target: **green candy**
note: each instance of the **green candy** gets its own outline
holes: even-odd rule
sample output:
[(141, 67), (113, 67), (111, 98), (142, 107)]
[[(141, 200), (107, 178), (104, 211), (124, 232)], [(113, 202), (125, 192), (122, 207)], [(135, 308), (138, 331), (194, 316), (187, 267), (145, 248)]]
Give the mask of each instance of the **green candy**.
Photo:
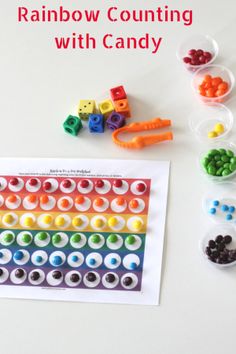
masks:
[(31, 243), (32, 239), (31, 235), (27, 233), (24, 233), (22, 236), (22, 242), (26, 244), (27, 244)]
[(45, 232), (40, 232), (37, 234), (37, 238), (41, 241), (45, 241), (47, 238), (47, 233)]
[(132, 245), (136, 242), (134, 241), (136, 241), (134, 236), (132, 235), (128, 235), (130, 236), (127, 236), (126, 240), (127, 244)]
[(213, 160), (208, 164), (208, 168), (209, 167), (211, 166), (216, 167), (216, 162), (217, 161)]
[(108, 241), (111, 243), (116, 243), (118, 240), (118, 238), (116, 234), (110, 234), (108, 237)]
[(98, 244), (101, 240), (101, 238), (99, 234), (93, 234), (91, 237), (91, 241), (96, 244)]
[(208, 156), (213, 157), (214, 157), (214, 156), (219, 154), (218, 150), (214, 149), (213, 149), (208, 152)]
[(230, 163), (224, 163), (223, 167), (225, 168), (223, 169), (229, 169), (230, 167)]
[(224, 164), (224, 162), (220, 160), (221, 161), (217, 161), (216, 163), (216, 167), (222, 167)]
[(236, 164), (236, 157), (232, 157), (230, 160), (231, 164)]
[(222, 173), (222, 176), (227, 176), (232, 173), (231, 172), (231, 171), (227, 169), (224, 169)]
[(9, 243), (13, 242), (14, 238), (13, 234), (9, 233), (7, 233), (3, 236), (3, 240), (5, 243)]
[(207, 170), (209, 172), (207, 173), (214, 176), (215, 174), (216, 176), (216, 171), (217, 171), (215, 167), (213, 166), (211, 166), (207, 165), (209, 166)]
[(62, 240), (62, 238), (60, 234), (56, 234), (52, 236), (52, 243), (55, 244), (59, 244)]
[(226, 154), (226, 150), (222, 148), (218, 150), (221, 155), (225, 155)]
[(221, 176), (224, 169), (223, 167), (222, 167), (218, 169), (216, 173), (216, 176)]
[(72, 234), (71, 241), (74, 243), (79, 243), (81, 240), (81, 235), (77, 233), (73, 235)]
[(226, 163), (227, 162), (231, 161), (230, 160), (230, 158), (226, 155), (222, 155), (221, 160)]
[(236, 163), (231, 163), (229, 167), (230, 171), (233, 172), (236, 170)]
[(234, 152), (230, 150), (228, 150), (227, 149), (226, 154), (228, 157), (233, 158), (234, 156)]
[(203, 167), (206, 167), (210, 161), (207, 157), (206, 157), (202, 159), (201, 163)]
[(221, 155), (216, 155), (215, 154), (214, 159), (217, 161), (221, 160)]

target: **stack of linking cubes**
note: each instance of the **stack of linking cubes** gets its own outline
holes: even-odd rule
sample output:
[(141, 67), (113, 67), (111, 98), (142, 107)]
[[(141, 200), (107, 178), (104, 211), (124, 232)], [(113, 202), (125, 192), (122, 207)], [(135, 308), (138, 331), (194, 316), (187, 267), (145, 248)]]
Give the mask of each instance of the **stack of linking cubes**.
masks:
[(83, 126), (82, 121), (88, 121), (88, 125), (90, 133), (104, 133), (105, 126), (109, 129), (113, 131), (125, 125), (126, 118), (130, 118), (131, 114), (128, 100), (127, 95), (123, 86), (120, 86), (110, 89), (110, 94), (111, 98), (100, 102), (97, 106), (95, 100), (80, 100), (78, 108), (78, 116), (69, 115), (63, 124), (64, 131), (71, 135), (77, 136), (79, 132)]

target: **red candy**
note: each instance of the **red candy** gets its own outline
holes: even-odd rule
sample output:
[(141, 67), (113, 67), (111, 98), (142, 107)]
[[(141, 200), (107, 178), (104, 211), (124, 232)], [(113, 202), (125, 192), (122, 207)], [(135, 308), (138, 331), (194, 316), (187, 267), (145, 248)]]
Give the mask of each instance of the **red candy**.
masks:
[(13, 186), (17, 186), (19, 182), (18, 178), (13, 178), (10, 180), (10, 184)]
[(188, 51), (188, 56), (187, 56), (183, 58), (183, 61), (185, 64), (189, 64), (195, 66), (206, 64), (212, 59), (212, 54), (209, 52), (204, 51), (201, 49), (192, 49)]
[(123, 184), (122, 180), (118, 179), (116, 181), (115, 179), (113, 183), (114, 187), (119, 188), (121, 188)]
[(51, 182), (47, 181), (48, 182), (44, 182), (43, 187), (45, 191), (49, 191), (52, 187), (52, 186)]
[(102, 180), (97, 180), (96, 183), (96, 187), (99, 188), (103, 188), (104, 186), (104, 181)]
[(146, 187), (144, 183), (138, 183), (136, 187), (137, 191), (140, 192), (144, 192), (146, 189)]
[(36, 186), (38, 183), (37, 179), (33, 178), (32, 177), (29, 181), (29, 185), (32, 186)]
[(89, 184), (89, 181), (87, 180), (81, 180), (80, 183), (81, 188), (88, 188)]
[(72, 184), (70, 180), (65, 180), (62, 182), (62, 186), (65, 188), (69, 188), (73, 185)]

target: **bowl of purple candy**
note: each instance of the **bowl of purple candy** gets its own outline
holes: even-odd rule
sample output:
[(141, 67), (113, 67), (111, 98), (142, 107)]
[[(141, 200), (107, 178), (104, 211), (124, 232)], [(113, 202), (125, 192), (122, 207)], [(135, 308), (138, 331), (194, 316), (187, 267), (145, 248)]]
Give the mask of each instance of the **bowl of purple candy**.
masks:
[(179, 61), (183, 63), (187, 70), (194, 72), (200, 68), (204, 67), (213, 63), (218, 55), (219, 51), (219, 48), (217, 43), (214, 39), (207, 35), (203, 35), (197, 34), (199, 35), (194, 35), (186, 39), (179, 47), (177, 51), (177, 57)]

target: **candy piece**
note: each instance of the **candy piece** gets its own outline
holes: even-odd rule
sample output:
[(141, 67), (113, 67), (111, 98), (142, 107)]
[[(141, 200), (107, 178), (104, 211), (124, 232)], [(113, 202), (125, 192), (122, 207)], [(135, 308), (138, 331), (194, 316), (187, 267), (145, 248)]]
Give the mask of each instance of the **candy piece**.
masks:
[(24, 225), (27, 227), (33, 227), (33, 226), (35, 222), (33, 218), (29, 216), (25, 217), (24, 221)]
[(121, 188), (123, 185), (123, 183), (121, 179), (117, 179), (113, 181), (113, 186), (116, 188)]
[(132, 277), (127, 276), (125, 277), (124, 277), (122, 282), (124, 286), (130, 286), (133, 282), (133, 281)]
[(108, 237), (108, 242), (112, 243), (116, 243), (118, 240), (118, 238), (116, 234), (110, 234)]
[(41, 263), (43, 261), (43, 257), (39, 255), (37, 255), (35, 259), (35, 260), (37, 263)]
[(60, 279), (62, 277), (62, 273), (59, 271), (53, 271), (52, 273), (52, 277), (55, 279)]
[(8, 244), (13, 242), (14, 238), (13, 234), (9, 233), (5, 233), (3, 237), (3, 239), (4, 243)]
[(115, 275), (111, 273), (107, 273), (109, 274), (106, 274), (105, 279), (108, 283), (114, 283), (116, 279)]
[(53, 257), (52, 261), (53, 265), (58, 266), (60, 266), (63, 262), (62, 257), (58, 255), (57, 255)]
[(38, 180), (34, 178), (31, 178), (29, 181), (29, 185), (32, 186), (37, 186), (38, 184)]
[(119, 206), (123, 206), (125, 203), (125, 199), (122, 197), (117, 197), (116, 200), (116, 204)]
[(126, 118), (130, 118), (131, 116), (131, 114), (129, 104), (127, 99), (122, 99), (124, 100), (118, 100), (114, 102), (115, 110), (116, 112), (121, 114)]
[(80, 276), (76, 273), (72, 273), (70, 277), (70, 279), (72, 283), (76, 283), (79, 282), (80, 278)]
[(216, 201), (213, 201), (213, 205), (215, 206), (219, 206), (219, 204), (220, 204), (218, 200), (214, 200)]
[(225, 130), (224, 125), (220, 123), (217, 123), (214, 127), (214, 131), (218, 134), (222, 134)]
[(74, 219), (73, 217), (72, 224), (74, 227), (79, 227), (83, 225), (83, 219), (80, 217), (75, 217)]
[(91, 237), (91, 242), (96, 243), (94, 244), (98, 244), (101, 240), (101, 238), (99, 234), (93, 234)]
[(90, 272), (86, 274), (86, 277), (87, 281), (92, 282), (96, 281), (97, 277), (95, 276), (97, 275), (92, 272)]
[(131, 270), (135, 270), (137, 268), (137, 264), (135, 262), (131, 262), (130, 264), (130, 268)]
[(124, 126), (125, 124), (125, 116), (122, 114), (116, 113), (118, 112), (113, 112), (108, 118), (106, 122), (106, 124), (107, 128), (113, 131)]
[(133, 209), (137, 209), (139, 206), (139, 201), (136, 199), (132, 199), (130, 202), (130, 207)]
[(23, 243), (28, 244), (30, 244), (32, 240), (32, 236), (28, 233), (24, 233), (22, 236), (22, 238), (21, 238)]
[(216, 209), (215, 208), (211, 208), (209, 211), (209, 213), (213, 215), (216, 214)]
[(111, 227), (115, 227), (118, 223), (118, 222), (117, 218), (113, 216), (114, 217), (110, 217), (108, 221), (108, 225)]
[(96, 260), (94, 258), (90, 258), (92, 259), (89, 259), (89, 263), (92, 267), (93, 266), (96, 264)]
[(54, 234), (52, 237), (52, 243), (56, 245), (60, 243), (62, 240), (62, 238), (60, 234)]
[(35, 281), (39, 280), (40, 276), (40, 273), (37, 271), (33, 271), (30, 275), (30, 279), (33, 281)]
[(45, 183), (44, 181), (43, 188), (45, 191), (50, 191), (52, 187), (52, 183), (48, 181), (46, 181)]
[(146, 188), (145, 184), (141, 182), (142, 183), (138, 183), (136, 186), (136, 190), (141, 193), (142, 191), (143, 193), (146, 189)]
[(113, 101), (124, 99), (128, 98), (127, 97), (125, 90), (123, 86), (119, 86), (111, 89), (110, 90), (111, 97)]
[(111, 258), (110, 263), (113, 265), (117, 264), (117, 259), (115, 258)]
[(212, 131), (208, 133), (208, 138), (214, 138), (218, 136), (218, 134), (214, 131)]
[(15, 270), (15, 277), (19, 279), (23, 277), (24, 277), (25, 273), (25, 271), (23, 269), (19, 268)]
[(42, 231), (43, 232), (39, 232), (37, 235), (37, 238), (41, 241), (45, 241), (46, 240), (48, 236), (47, 233)]
[(42, 195), (40, 198), (41, 205), (42, 203), (43, 205), (48, 204), (49, 200), (49, 197), (46, 195)]
[(132, 222), (132, 227), (137, 230), (140, 230), (142, 226), (142, 224), (141, 220), (138, 219)]
[(14, 259), (20, 261), (18, 260), (22, 260), (24, 257), (24, 253), (21, 251), (19, 250), (15, 252), (14, 255)]
[(72, 184), (72, 182), (68, 179), (67, 179), (63, 181), (62, 184), (63, 188), (67, 188), (65, 189), (71, 188)]
[(108, 115), (110, 114), (114, 111), (114, 107), (112, 101), (108, 99), (106, 100), (105, 100), (100, 103), (99, 104), (99, 109), (102, 115), (104, 115), (106, 117), (110, 116)]
[(218, 244), (222, 242), (223, 240), (223, 236), (222, 235), (218, 235), (215, 239), (215, 242)]
[(2, 253), (0, 250), (0, 259), (4, 257), (3, 251)]
[(94, 202), (95, 206), (100, 207), (102, 207), (104, 204), (104, 200), (102, 198), (98, 197), (99, 198), (96, 198)]
[(55, 225), (59, 227), (62, 226), (64, 226), (66, 222), (65, 218), (62, 216), (57, 216), (55, 220)]
[(231, 213), (234, 213), (235, 211), (235, 207), (234, 206), (230, 206), (228, 210), (230, 214)]
[(68, 199), (64, 198), (60, 200), (60, 204), (61, 208), (68, 208), (70, 205), (70, 203)]
[(17, 196), (16, 195), (12, 195), (8, 197), (7, 200), (9, 203), (16, 203), (17, 199)]
[(104, 222), (103, 219), (97, 218), (94, 222), (94, 226), (97, 228), (102, 228), (104, 226)]
[(224, 204), (223, 206), (222, 204), (221, 210), (224, 212), (228, 211), (229, 207), (228, 206)]
[(73, 136), (77, 136), (79, 132), (82, 128), (83, 126), (80, 117), (69, 115), (65, 121), (64, 120), (63, 127), (65, 132)]
[(77, 233), (77, 234), (72, 235), (71, 240), (73, 243), (79, 243), (81, 240), (81, 235)]
[(78, 113), (79, 117), (83, 120), (88, 120), (90, 114), (91, 114), (95, 113), (96, 107), (95, 101), (93, 100), (80, 100), (78, 109)]
[(127, 235), (126, 241), (128, 245), (133, 245), (134, 244), (136, 240), (134, 236), (133, 235), (129, 235), (128, 237)]
[(28, 196), (27, 195), (27, 200), (28, 202), (33, 204), (37, 202), (37, 196), (32, 194)]
[(85, 201), (85, 200), (84, 196), (79, 195), (79, 197), (78, 195), (75, 199), (75, 203), (80, 205), (84, 203)]
[(17, 186), (19, 183), (18, 177), (17, 179), (16, 177), (9, 180), (11, 181), (9, 183), (13, 186)]
[(74, 262), (78, 262), (79, 258), (77, 255), (73, 255), (71, 258), (72, 261)]
[(3, 216), (3, 222), (7, 224), (11, 224), (14, 222), (14, 218), (13, 215), (9, 214), (7, 214)]
[(230, 244), (232, 241), (232, 236), (228, 235), (224, 236), (223, 242), (226, 244)]
[(92, 133), (103, 133), (104, 131), (104, 118), (102, 114), (93, 114), (89, 115), (89, 131)]
[(4, 269), (0, 268), (0, 277), (4, 274), (3, 270)]
[(104, 186), (104, 181), (102, 180), (97, 180), (95, 186), (98, 188), (103, 188)]
[(50, 225), (52, 223), (53, 219), (51, 215), (48, 214), (44, 216), (42, 220), (44, 224)]
[(80, 187), (83, 188), (88, 188), (89, 186), (89, 181), (85, 179), (83, 180), (81, 180), (80, 183)]
[(226, 216), (226, 220), (228, 220), (228, 221), (233, 219), (233, 216), (231, 214), (227, 214)]

